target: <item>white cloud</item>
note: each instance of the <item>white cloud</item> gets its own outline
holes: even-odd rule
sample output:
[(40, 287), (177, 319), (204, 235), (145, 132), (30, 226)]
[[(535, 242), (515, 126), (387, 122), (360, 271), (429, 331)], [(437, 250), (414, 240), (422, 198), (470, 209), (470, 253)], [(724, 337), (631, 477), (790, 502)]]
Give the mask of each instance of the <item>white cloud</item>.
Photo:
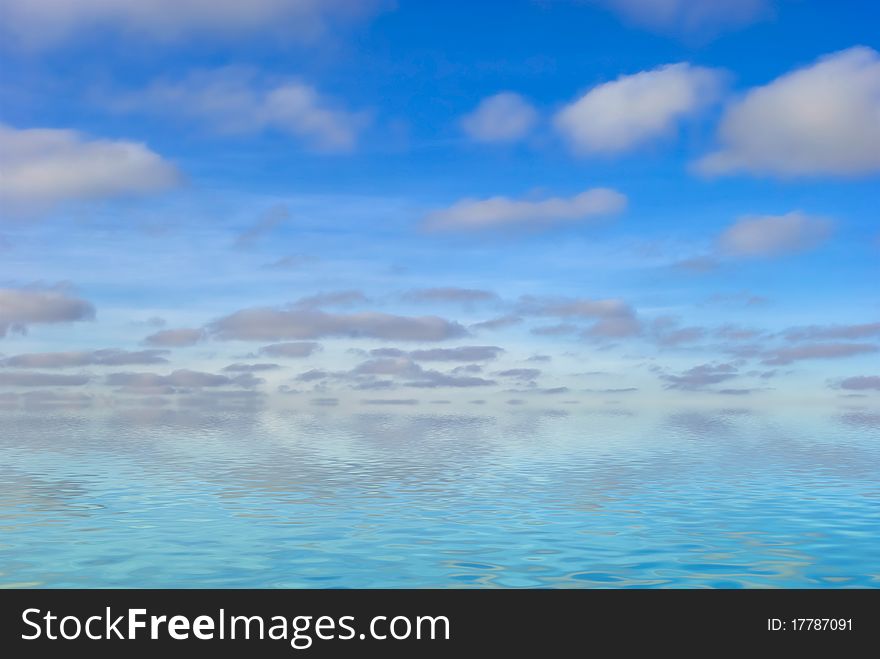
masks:
[(461, 125), (466, 134), (476, 142), (514, 142), (526, 136), (538, 120), (538, 113), (528, 101), (518, 94), (510, 92), (503, 92), (484, 99), (473, 112), (462, 118)]
[(799, 212), (793, 212), (780, 216), (748, 216), (740, 219), (721, 234), (719, 244), (722, 251), (732, 256), (749, 257), (766, 257), (782, 255), (810, 250), (825, 241), (830, 235), (833, 229), (833, 222), (824, 218), (812, 217)]
[(16, 129), (0, 124), (0, 199), (12, 209), (44, 208), (60, 202), (153, 193), (175, 186), (182, 179), (176, 168), (142, 143), (114, 140), (90, 139), (75, 131), (52, 129)]
[(385, 3), (369, 0), (207, 0), (0, 0), (0, 10), (5, 24), (4, 35), (12, 43), (27, 47), (39, 47), (57, 44), (80, 34), (92, 34), (97, 29), (116, 31), (127, 37), (144, 38), (167, 42), (184, 40), (195, 36), (227, 39), (257, 35), (271, 35), (311, 42), (323, 35), (331, 23), (358, 18), (372, 13)]
[(637, 25), (662, 32), (678, 32), (688, 34), (711, 34), (726, 28), (738, 27), (751, 23), (767, 11), (767, 0), (598, 0), (603, 4), (615, 11), (627, 20)]
[(517, 200), (500, 196), (484, 199), (465, 198), (449, 207), (429, 213), (424, 220), (424, 227), (429, 230), (458, 230), (463, 231), (505, 228), (515, 226), (538, 228), (560, 222), (578, 221), (593, 217), (607, 215), (622, 211), (627, 203), (626, 196), (616, 191), (604, 188), (594, 188), (568, 198), (554, 197), (539, 201)]
[(559, 111), (553, 119), (556, 129), (575, 151), (585, 154), (590, 153), (610, 154), (624, 152), (661, 137), (673, 134), (679, 121), (696, 113), (717, 98), (720, 89), (722, 75), (717, 71), (684, 63), (677, 63), (623, 77), (595, 87)]
[(267, 78), (248, 68), (227, 67), (218, 69), (194, 72), (179, 80), (160, 80), (140, 91), (108, 97), (105, 101), (108, 106), (119, 111), (181, 116), (221, 133), (243, 134), (269, 130), (280, 132), (300, 139), (319, 151), (342, 152), (354, 149), (360, 130), (370, 121), (365, 112), (351, 112), (341, 108), (306, 82), (293, 78)]
[(779, 77), (767, 85), (753, 89), (727, 109), (719, 128), (720, 149), (697, 162), (697, 170), (706, 174), (726, 174), (740, 171), (783, 176), (814, 175), (852, 175), (880, 170), (880, 54), (870, 48), (857, 47), (822, 58), (814, 64)]

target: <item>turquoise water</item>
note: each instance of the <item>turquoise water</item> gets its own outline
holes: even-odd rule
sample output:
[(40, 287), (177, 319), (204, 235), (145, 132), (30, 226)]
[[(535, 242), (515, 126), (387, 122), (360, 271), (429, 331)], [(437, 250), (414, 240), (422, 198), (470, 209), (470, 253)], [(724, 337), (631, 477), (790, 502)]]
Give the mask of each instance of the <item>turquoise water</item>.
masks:
[(626, 414), (521, 412), (492, 416), (275, 413), (212, 415), (166, 412), (129, 412), (105, 416), (6, 414), (0, 421), (0, 586), (13, 587), (878, 587), (880, 578), (880, 416), (858, 411), (796, 420), (739, 410), (670, 412), (645, 418)]

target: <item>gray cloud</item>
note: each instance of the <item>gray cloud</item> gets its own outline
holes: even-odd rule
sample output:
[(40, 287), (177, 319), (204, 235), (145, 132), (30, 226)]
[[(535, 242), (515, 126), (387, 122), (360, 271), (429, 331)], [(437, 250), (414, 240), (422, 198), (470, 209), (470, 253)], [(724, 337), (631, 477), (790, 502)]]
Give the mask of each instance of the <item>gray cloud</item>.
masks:
[(557, 325), (533, 327), (530, 331), (530, 333), (536, 336), (557, 336), (573, 334), (578, 331), (578, 326), (568, 323), (555, 324)]
[(533, 380), (541, 375), (541, 370), (537, 369), (523, 368), (515, 368), (501, 371), (496, 373), (497, 376), (511, 378), (519, 380)]
[(376, 312), (365, 312), (350, 314), (334, 314), (316, 310), (300, 309), (283, 310), (268, 308), (253, 308), (239, 311), (213, 322), (208, 328), (220, 340), (263, 340), (310, 339), (326, 337), (374, 338), (388, 340), (421, 341), (439, 341), (462, 336), (467, 332), (461, 325), (435, 316), (407, 317)]
[(854, 376), (842, 380), (839, 384), (839, 388), (850, 390), (873, 390), (880, 391), (880, 376)]
[(187, 347), (195, 345), (205, 339), (206, 335), (203, 329), (182, 328), (178, 329), (161, 330), (149, 336), (144, 339), (144, 343), (148, 345), (166, 347)]
[(704, 339), (707, 334), (706, 328), (696, 326), (680, 327), (677, 319), (670, 317), (661, 317), (656, 319), (652, 324), (651, 329), (653, 337), (656, 343), (663, 347), (676, 347), (682, 344), (694, 343)]
[(102, 350), (20, 354), (0, 360), (0, 366), (18, 368), (33, 368), (52, 369), (87, 366), (116, 366), (140, 364), (160, 364), (168, 361), (164, 356), (169, 352), (165, 350), (153, 350), (131, 351), (111, 349)]
[(400, 357), (405, 356), (415, 361), (458, 361), (469, 362), (495, 360), (505, 350), (497, 346), (462, 346), (453, 348), (441, 348), (407, 351), (391, 348), (383, 348), (371, 350), (370, 354), (374, 356)]
[(668, 384), (666, 385), (668, 389), (697, 390), (732, 379), (738, 376), (737, 368), (733, 364), (725, 363), (718, 364), (714, 363), (708, 363), (693, 367), (677, 375), (671, 374), (665, 374), (661, 376)]
[(218, 387), (230, 385), (250, 386), (260, 381), (252, 379), (249, 374), (233, 377), (183, 369), (178, 369), (167, 375), (163, 375), (152, 373), (113, 373), (106, 376), (105, 381), (107, 385), (134, 389), (143, 388), (150, 389), (168, 387), (193, 388), (212, 387)]
[(384, 405), (395, 406), (409, 406), (416, 405), (420, 402), (415, 399), (366, 399), (359, 401), (365, 405), (371, 405), (380, 406)]
[(521, 313), (542, 316), (553, 316), (563, 318), (580, 318), (595, 319), (594, 324), (586, 330), (585, 335), (594, 338), (619, 338), (637, 335), (643, 330), (634, 310), (622, 300), (612, 299), (597, 300), (589, 299), (563, 299), (541, 298), (527, 296), (520, 299)]
[(484, 290), (452, 287), (440, 287), (436, 288), (418, 289), (406, 292), (403, 296), (406, 300), (417, 302), (441, 303), (445, 302), (470, 303), (493, 301), (498, 300), (498, 295), (492, 292)]
[(480, 330), (490, 330), (501, 329), (515, 325), (520, 324), (522, 320), (521, 316), (510, 314), (505, 315), (470, 325), (470, 329), (479, 331)]
[(26, 371), (22, 372), (0, 372), (0, 386), (23, 387), (64, 386), (81, 386), (86, 384), (90, 381), (91, 377), (87, 375), (66, 375), (51, 373), (30, 372)]
[(788, 328), (783, 334), (784, 338), (789, 341), (830, 340), (841, 339), (845, 340), (870, 338), (880, 336), (880, 322), (848, 325), (809, 326)]
[(314, 342), (285, 342), (264, 346), (259, 349), (258, 354), (273, 357), (296, 358), (302, 358), (307, 357), (321, 350), (321, 345)]
[(277, 370), (281, 368), (280, 364), (268, 363), (254, 363), (250, 364), (244, 363), (235, 363), (227, 366), (222, 369), (224, 372), (243, 373), (265, 372), (266, 371)]
[(295, 306), (308, 309), (320, 308), (328, 306), (346, 306), (361, 303), (365, 303), (369, 301), (363, 292), (355, 290), (340, 291), (321, 293), (301, 298), (295, 302)]
[(768, 351), (761, 362), (768, 365), (787, 365), (797, 361), (817, 359), (836, 359), (877, 352), (879, 348), (875, 345), (869, 344), (837, 343), (828, 343), (824, 344), (811, 344), (788, 348), (784, 348)]
[(89, 302), (72, 296), (62, 287), (48, 289), (28, 288), (0, 288), (0, 338), (5, 337), (8, 332), (25, 332), (30, 325), (63, 323), (94, 319), (95, 309)]
[(452, 387), (457, 388), (491, 386), (496, 384), (495, 380), (490, 380), (478, 377), (451, 375), (432, 370), (422, 371), (417, 380), (406, 382), (407, 386), (419, 388), (431, 388)]

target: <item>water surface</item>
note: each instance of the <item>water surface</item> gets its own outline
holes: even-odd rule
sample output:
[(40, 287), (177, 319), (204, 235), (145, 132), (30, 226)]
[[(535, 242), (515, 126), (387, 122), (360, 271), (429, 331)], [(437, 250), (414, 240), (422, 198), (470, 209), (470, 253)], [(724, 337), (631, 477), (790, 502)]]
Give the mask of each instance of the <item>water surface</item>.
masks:
[(103, 416), (4, 414), (0, 432), (0, 585), (43, 587), (880, 587), (880, 420), (876, 414), (855, 412), (808, 419), (787, 419), (740, 410), (670, 412), (646, 418), (622, 413), (506, 413), (499, 415), (240, 413), (230, 415), (136, 410)]

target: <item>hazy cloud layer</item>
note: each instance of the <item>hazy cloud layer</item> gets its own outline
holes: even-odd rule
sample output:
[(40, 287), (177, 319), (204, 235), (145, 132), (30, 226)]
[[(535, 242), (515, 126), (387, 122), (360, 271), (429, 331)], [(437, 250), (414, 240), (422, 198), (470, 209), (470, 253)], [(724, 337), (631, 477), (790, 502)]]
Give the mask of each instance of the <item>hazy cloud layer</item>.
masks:
[(195, 37), (210, 37), (225, 40), (256, 35), (276, 35), (299, 40), (311, 41), (324, 34), (330, 24), (337, 21), (354, 19), (372, 13), (384, 3), (371, 0), (214, 0), (78, 0), (0, 0), (4, 21), (3, 34), (16, 44), (28, 48), (49, 46), (82, 35), (90, 35), (94, 29), (108, 29), (130, 38), (157, 40), (161, 42), (185, 41)]
[(765, 86), (754, 89), (727, 109), (719, 128), (718, 137), (721, 148), (698, 162), (698, 170), (707, 174), (725, 174), (741, 171), (782, 176), (813, 175), (850, 175), (880, 170), (880, 55), (870, 48), (857, 47), (827, 56), (815, 63), (782, 76)]
[(537, 201), (513, 199), (501, 196), (484, 199), (464, 199), (445, 209), (433, 211), (426, 216), (423, 225), (428, 231), (466, 231), (496, 229), (508, 227), (545, 228), (558, 223), (580, 221), (621, 212), (627, 205), (626, 196), (613, 190), (604, 188), (595, 188), (567, 198), (555, 197)]
[(739, 257), (771, 257), (806, 251), (815, 248), (829, 237), (833, 230), (833, 222), (824, 218), (811, 217), (800, 212), (793, 212), (784, 215), (774, 216), (749, 216), (742, 218), (722, 233), (719, 239), (719, 246), (722, 252), (728, 255)]
[(653, 30), (691, 36), (702, 36), (711, 35), (724, 29), (740, 27), (755, 21), (767, 12), (768, 6), (767, 0), (593, 0), (613, 10), (630, 23)]
[(276, 204), (262, 213), (255, 223), (249, 227), (237, 236), (234, 243), (234, 247), (241, 249), (249, 247), (262, 238), (268, 235), (274, 230), (280, 226), (290, 218), (290, 212), (286, 205), (280, 204)]
[(127, 94), (114, 94), (108, 103), (118, 111), (143, 112), (181, 116), (197, 123), (200, 129), (209, 128), (219, 133), (244, 134), (269, 130), (296, 138), (319, 151), (344, 152), (354, 148), (360, 131), (370, 119), (366, 113), (348, 111), (323, 95), (313, 86), (300, 79), (266, 79), (250, 69), (229, 67), (215, 70), (195, 72), (180, 80), (159, 80), (144, 90)]
[(538, 120), (538, 113), (528, 101), (518, 94), (511, 92), (503, 92), (483, 99), (474, 111), (462, 118), (461, 123), (463, 131), (473, 140), (479, 142), (513, 142), (521, 139), (529, 133)]
[(631, 75), (622, 76), (613, 81), (595, 87), (557, 113), (554, 119), (556, 129), (575, 151), (584, 154), (613, 154), (630, 150), (655, 139), (673, 134), (679, 121), (694, 114), (716, 99), (720, 85), (720, 74), (710, 69), (679, 63)]

